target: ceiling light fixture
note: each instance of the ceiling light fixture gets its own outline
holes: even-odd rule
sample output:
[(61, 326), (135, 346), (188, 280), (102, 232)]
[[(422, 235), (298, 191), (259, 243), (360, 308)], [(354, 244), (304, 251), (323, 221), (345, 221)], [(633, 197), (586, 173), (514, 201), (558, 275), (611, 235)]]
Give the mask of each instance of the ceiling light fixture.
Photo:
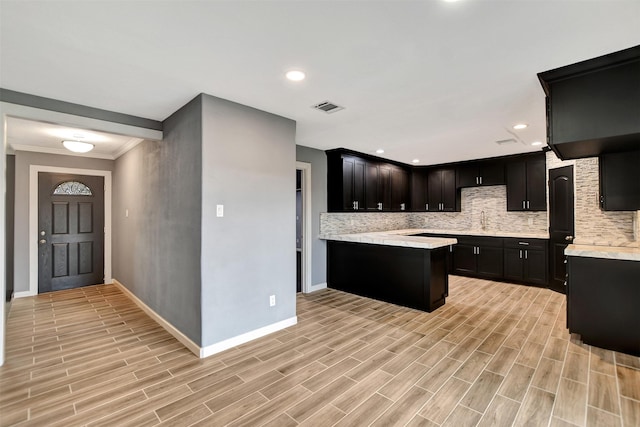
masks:
[(304, 72), (297, 70), (291, 70), (286, 73), (286, 77), (288, 80), (295, 81), (300, 81), (304, 80), (306, 76)]
[(64, 147), (70, 151), (77, 153), (86, 153), (90, 151), (94, 148), (94, 145), (86, 142), (68, 140), (64, 140), (62, 143)]
[(413, 158), (412, 163), (418, 163), (421, 161), (418, 159), (414, 159)]
[(378, 154), (383, 154), (385, 151), (382, 149), (377, 149), (376, 152)]
[(542, 142), (540, 141), (535, 141), (530, 144), (533, 146), (538, 146), (542, 145)]
[(528, 127), (528, 125), (523, 123), (521, 123), (513, 126), (513, 129), (519, 130), (524, 129)]

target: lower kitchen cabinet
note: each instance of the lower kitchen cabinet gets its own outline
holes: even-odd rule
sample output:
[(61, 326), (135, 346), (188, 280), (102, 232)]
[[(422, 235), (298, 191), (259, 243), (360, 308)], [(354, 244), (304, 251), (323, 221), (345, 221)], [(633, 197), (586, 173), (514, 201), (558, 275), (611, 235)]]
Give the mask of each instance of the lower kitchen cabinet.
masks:
[(548, 251), (548, 241), (540, 239), (522, 239), (504, 238), (504, 279), (508, 280), (519, 281), (543, 286), (547, 285), (548, 279), (548, 259), (547, 255)]
[(503, 247), (502, 238), (482, 237), (475, 238), (457, 237), (459, 243), (453, 247), (453, 274), (471, 275), (475, 277), (490, 278), (502, 278), (503, 274)]
[(637, 306), (640, 299), (640, 261), (629, 261), (625, 260), (569, 256), (567, 260), (567, 326), (570, 332), (579, 334), (584, 343), (603, 348), (640, 356), (640, 311)]

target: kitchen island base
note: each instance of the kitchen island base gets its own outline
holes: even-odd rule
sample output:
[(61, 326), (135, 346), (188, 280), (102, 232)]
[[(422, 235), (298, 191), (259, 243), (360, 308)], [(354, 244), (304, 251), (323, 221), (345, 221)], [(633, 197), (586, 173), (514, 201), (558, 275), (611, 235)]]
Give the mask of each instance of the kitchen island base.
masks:
[(448, 292), (447, 258), (449, 250), (448, 246), (430, 249), (337, 241), (327, 241), (327, 270), (328, 286), (331, 288), (404, 306), (430, 312), (445, 304), (445, 298)]

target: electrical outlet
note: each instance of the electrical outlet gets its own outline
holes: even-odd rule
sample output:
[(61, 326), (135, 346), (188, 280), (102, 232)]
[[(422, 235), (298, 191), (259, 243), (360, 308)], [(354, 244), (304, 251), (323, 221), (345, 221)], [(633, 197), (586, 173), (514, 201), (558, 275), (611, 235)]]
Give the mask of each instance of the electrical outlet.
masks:
[(224, 215), (224, 205), (220, 205), (220, 204), (216, 206), (216, 216), (219, 217), (223, 217)]
[(276, 297), (275, 295), (271, 295), (269, 298), (269, 305), (272, 307), (276, 305)]

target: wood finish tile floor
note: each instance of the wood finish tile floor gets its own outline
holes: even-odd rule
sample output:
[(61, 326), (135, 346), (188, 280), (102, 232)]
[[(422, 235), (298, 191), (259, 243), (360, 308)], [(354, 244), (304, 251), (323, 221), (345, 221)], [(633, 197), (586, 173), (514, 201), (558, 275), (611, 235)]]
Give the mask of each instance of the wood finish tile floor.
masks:
[(203, 360), (197, 358), (147, 316), (113, 285), (102, 285), (14, 300), (8, 323), (7, 362), (0, 370), (0, 425), (93, 426), (297, 426), (525, 426), (640, 426), (640, 358), (583, 345), (570, 337), (565, 327), (565, 297), (549, 290), (452, 276), (447, 305), (430, 314), (331, 290), (297, 296), (298, 325)]

